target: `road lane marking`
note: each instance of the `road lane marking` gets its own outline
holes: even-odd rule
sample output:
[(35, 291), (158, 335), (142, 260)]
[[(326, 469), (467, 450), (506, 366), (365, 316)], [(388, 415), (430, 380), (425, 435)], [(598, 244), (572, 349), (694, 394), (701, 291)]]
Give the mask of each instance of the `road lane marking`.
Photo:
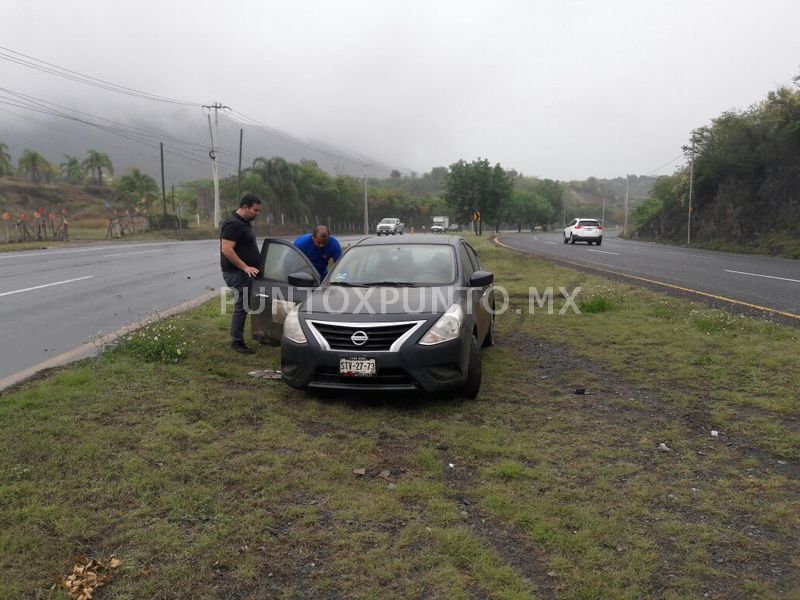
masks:
[(150, 250), (146, 251), (138, 251), (134, 252), (122, 253), (106, 255), (104, 258), (131, 255), (136, 255), (161, 252), (161, 250)]
[(733, 270), (724, 269), (725, 272), (744, 275), (759, 277), (774, 279), (793, 282), (800, 283), (800, 280), (782, 277), (766, 275), (754, 273), (737, 271)]
[[(716, 295), (698, 290), (630, 274), (611, 269), (604, 269), (590, 264), (567, 260), (560, 257), (556, 257), (549, 255), (536, 255), (546, 259), (550, 259), (562, 263), (578, 266), (635, 280), (657, 285), (722, 301), (762, 311), (771, 313), (798, 320), (800, 320), (800, 314), (793, 313), (759, 305), (723, 296)], [(507, 245), (500, 241), (496, 236), (493, 240), (498, 244), (508, 249), (529, 254), (534, 252)]]
[(0, 297), (6, 296), (14, 294), (26, 292), (69, 283), (85, 280), (95, 276), (85, 276), (81, 277), (42, 285), (0, 293)]
[(536, 241), (538, 241), (538, 236), (533, 236), (533, 239)]
[(614, 255), (619, 255), (619, 253), (593, 249), (589, 249), (588, 251)]
[[(117, 250), (128, 248), (157, 245), (162, 246), (186, 243), (177, 241), (175, 242), (162, 242), (124, 245), (120, 244), (116, 245), (99, 246), (67, 250), (52, 250), (48, 249), (32, 253), (23, 253), (11, 251), (9, 252), (4, 252), (0, 254), (0, 260), (6, 259), (30, 257), (44, 257), (54, 255), (89, 252), (112, 249)], [(209, 240), (196, 240), (204, 242)]]
[(551, 241), (548, 241), (545, 243), (553, 245), (557, 245), (556, 243)]

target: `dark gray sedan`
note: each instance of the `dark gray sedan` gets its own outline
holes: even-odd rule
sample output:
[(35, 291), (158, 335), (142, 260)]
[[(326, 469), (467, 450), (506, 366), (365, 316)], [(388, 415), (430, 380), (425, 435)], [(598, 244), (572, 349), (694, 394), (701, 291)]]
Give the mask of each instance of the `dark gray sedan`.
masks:
[(304, 256), (287, 242), (267, 239), (262, 250), (263, 278), (258, 280), (250, 303), (269, 301), (252, 320), (254, 337), (276, 340), (280, 332), (282, 376), (290, 386), (334, 389), (460, 391), (465, 397), (476, 398), (481, 384), (481, 346), (492, 345), (494, 302), (493, 274), (484, 270), (475, 251), (462, 237), (421, 235), (403, 238), (364, 238), (348, 249), (322, 282)]

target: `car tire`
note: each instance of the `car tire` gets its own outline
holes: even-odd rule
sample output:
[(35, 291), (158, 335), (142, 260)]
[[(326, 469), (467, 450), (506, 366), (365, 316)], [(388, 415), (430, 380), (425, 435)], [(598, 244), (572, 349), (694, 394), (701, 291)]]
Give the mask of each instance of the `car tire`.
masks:
[(569, 239), (569, 243), (573, 245), (574, 245), (576, 240), (575, 239), (572, 234), (570, 234)]
[(462, 389), (462, 395), (469, 399), (473, 399), (477, 398), (480, 389), (481, 381), (481, 363), (480, 350), (477, 339), (471, 335), (471, 342), (468, 369), (466, 381)]
[(600, 238), (595, 242), (597, 246), (600, 246), (602, 242), (602, 238)]
[(566, 235), (567, 234), (564, 234), (563, 243), (566, 244), (567, 244), (569, 240), (568, 239)]
[(494, 345), (493, 333), (494, 325), (494, 313), (490, 317), (490, 325), (486, 335), (481, 346), (482, 347), (490, 347)]

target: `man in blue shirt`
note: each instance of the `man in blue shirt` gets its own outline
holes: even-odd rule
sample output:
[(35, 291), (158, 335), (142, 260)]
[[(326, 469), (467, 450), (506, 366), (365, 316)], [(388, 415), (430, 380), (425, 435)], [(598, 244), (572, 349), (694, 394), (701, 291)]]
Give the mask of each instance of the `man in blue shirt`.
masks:
[(316, 225), (311, 234), (306, 234), (299, 237), (294, 241), (294, 245), (302, 251), (309, 259), (320, 275), (323, 279), (327, 273), (329, 261), (332, 260), (335, 262), (339, 259), (342, 253), (340, 244), (334, 237), (330, 235), (328, 228), (324, 225)]

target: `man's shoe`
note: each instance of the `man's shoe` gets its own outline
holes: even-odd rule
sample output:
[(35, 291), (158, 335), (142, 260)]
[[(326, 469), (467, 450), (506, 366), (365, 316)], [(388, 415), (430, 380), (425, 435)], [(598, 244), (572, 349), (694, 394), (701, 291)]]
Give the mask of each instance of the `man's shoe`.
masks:
[(231, 347), (235, 351), (246, 355), (250, 355), (255, 353), (254, 351), (243, 343), (232, 343)]

